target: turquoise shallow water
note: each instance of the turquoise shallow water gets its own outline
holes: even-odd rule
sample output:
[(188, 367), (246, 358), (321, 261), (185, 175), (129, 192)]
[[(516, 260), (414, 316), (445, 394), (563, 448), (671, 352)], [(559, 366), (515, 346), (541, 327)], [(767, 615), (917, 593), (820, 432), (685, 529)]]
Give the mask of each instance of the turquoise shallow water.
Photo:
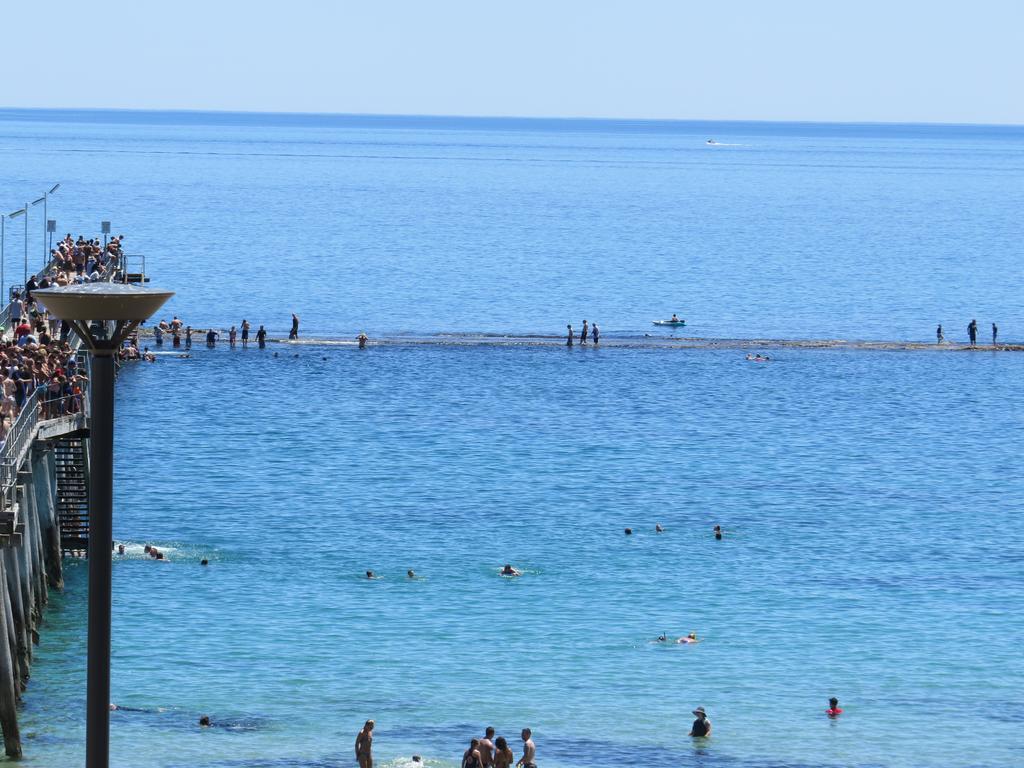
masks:
[[(117, 766), (347, 766), (361, 721), (375, 717), (380, 762), (399, 767), (415, 752), (447, 767), (488, 723), (513, 741), (523, 724), (534, 727), (541, 766), (1014, 766), (1024, 761), (1020, 602), (1024, 581), (1020, 461), (1020, 354), (777, 349), (770, 364), (747, 363), (738, 350), (394, 345), (368, 348), (273, 345), (270, 350), (205, 350), (127, 369), (119, 380), (116, 534), (133, 553), (115, 563), (114, 701), (131, 709), (111, 715)], [(955, 331), (975, 312), (1013, 338), (1019, 313), (1018, 234), (1020, 135), (1015, 129), (452, 124), (268, 121), (155, 117), (117, 124), (23, 113), (0, 121), (4, 197), (44, 178), (71, 178), (57, 216), (86, 222), (117, 210), (159, 281), (180, 291), (170, 311), (224, 326), (246, 316), (282, 328), (294, 307), (314, 335), (461, 330), (543, 332), (592, 314), (611, 335), (643, 332), (656, 308), (681, 302), (697, 334), (927, 338), (939, 319)], [(83, 744), (85, 565), (69, 561), (66, 593), (53, 597), (22, 715), (28, 766), (78, 766)], [(694, 706), (706, 706), (716, 731), (705, 746), (685, 738)], [(709, 156), (699, 142), (731, 131), (757, 147)], [(662, 647), (648, 642), (662, 632), (703, 636), (697, 647)], [(171, 554), (161, 565), (135, 554), (149, 541)], [(847, 710), (837, 723), (823, 716), (830, 694)], [(229, 727), (200, 731), (193, 724), (204, 713)], [(518, 581), (496, 575), (505, 561), (526, 571)]]

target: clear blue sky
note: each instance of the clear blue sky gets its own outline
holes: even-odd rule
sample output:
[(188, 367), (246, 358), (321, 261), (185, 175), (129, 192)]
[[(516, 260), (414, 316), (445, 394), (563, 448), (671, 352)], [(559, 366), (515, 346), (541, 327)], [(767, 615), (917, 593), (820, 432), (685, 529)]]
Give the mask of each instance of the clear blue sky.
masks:
[(226, 0), (74, 0), (4, 4), (0, 105), (18, 107), (100, 107), (415, 114), (634, 117), (645, 118), (1024, 123), (1024, 0), (812, 0), (364, 0), (290, 0), (275, 3)]

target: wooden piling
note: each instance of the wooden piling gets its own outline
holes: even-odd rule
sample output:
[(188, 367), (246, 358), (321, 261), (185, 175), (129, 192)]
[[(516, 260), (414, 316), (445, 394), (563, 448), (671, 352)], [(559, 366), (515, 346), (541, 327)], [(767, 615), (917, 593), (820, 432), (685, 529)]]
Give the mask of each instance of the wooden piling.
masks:
[[(3, 602), (4, 609), (0, 611), (0, 730), (2, 730), (5, 752), (8, 757), (20, 758), (22, 754), (20, 731), (17, 719), (17, 704), (19, 697), (18, 687), (14, 665), (11, 642), (14, 636), (9, 625), (8, 601), (6, 597), (7, 586), (6, 577), (2, 576), (0, 580), (0, 587), (5, 595)], [(3, 569), (3, 559), (0, 557), (0, 569)]]

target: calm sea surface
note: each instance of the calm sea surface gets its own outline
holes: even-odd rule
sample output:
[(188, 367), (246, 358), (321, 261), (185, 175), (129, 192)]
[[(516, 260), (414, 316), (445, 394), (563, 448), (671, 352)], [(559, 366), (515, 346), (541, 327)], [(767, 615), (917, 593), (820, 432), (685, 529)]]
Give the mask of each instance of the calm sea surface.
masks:
[[(116, 766), (284, 767), (353, 765), (352, 742), (364, 719), (377, 719), (376, 751), (381, 764), (453, 766), (469, 738), (493, 724), (519, 754), (518, 729), (533, 727), (541, 767), (607, 766), (983, 768), (1024, 764), (1024, 617), (1024, 475), (1020, 471), (1024, 354), (777, 349), (770, 364), (747, 363), (738, 350), (400, 345), (376, 347), (271, 345), (267, 350), (204, 349), (126, 369), (118, 382), (116, 535), (130, 550), (114, 564), (114, 701), (128, 710), (111, 713)], [(972, 316), (1010, 340), (1023, 338), (1020, 211), (1024, 209), (1024, 129), (23, 112), (0, 112), (0, 199), (10, 212), (60, 180), (49, 207), (61, 231), (92, 233), (109, 218), (131, 253), (144, 253), (155, 283), (179, 291), (165, 314), (224, 329), (245, 317), (280, 334), (295, 310), (312, 338), (463, 332), (553, 334), (588, 317), (610, 337), (652, 333), (651, 319), (677, 312), (696, 336), (930, 340), (939, 321), (956, 340)], [(52, 598), (22, 715), (27, 767), (63, 768), (83, 763), (86, 566), (68, 560), (65, 592)], [(7, 227), (6, 278), (23, 274), (22, 220)], [(685, 737), (696, 705), (708, 709), (715, 735), (701, 746)], [(41, 205), (29, 220), (32, 267), (42, 260)], [(697, 631), (698, 646), (657, 646), (651, 639)], [(147, 541), (169, 552), (168, 564), (141, 557)], [(823, 715), (832, 694), (847, 712), (836, 722)], [(497, 575), (506, 561), (526, 572), (512, 581)], [(199, 731), (201, 713), (226, 726)]]

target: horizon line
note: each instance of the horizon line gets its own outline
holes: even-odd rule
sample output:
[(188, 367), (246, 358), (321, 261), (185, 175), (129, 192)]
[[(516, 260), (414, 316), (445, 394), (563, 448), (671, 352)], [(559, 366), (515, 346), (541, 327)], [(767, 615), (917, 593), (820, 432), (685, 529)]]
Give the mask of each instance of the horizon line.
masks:
[(298, 111), (250, 110), (187, 108), (90, 107), (50, 107), (0, 106), (0, 112), (77, 112), (142, 114), (149, 113), (232, 115), (251, 116), (340, 117), (369, 118), (421, 118), (444, 119), (543, 121), (553, 120), (574, 122), (690, 123), (785, 124), (810, 125), (960, 127), (1024, 128), (1024, 123), (945, 122), (935, 121), (774, 119), (752, 118), (682, 118), (532, 115), (496, 115), (429, 113), (324, 112)]

